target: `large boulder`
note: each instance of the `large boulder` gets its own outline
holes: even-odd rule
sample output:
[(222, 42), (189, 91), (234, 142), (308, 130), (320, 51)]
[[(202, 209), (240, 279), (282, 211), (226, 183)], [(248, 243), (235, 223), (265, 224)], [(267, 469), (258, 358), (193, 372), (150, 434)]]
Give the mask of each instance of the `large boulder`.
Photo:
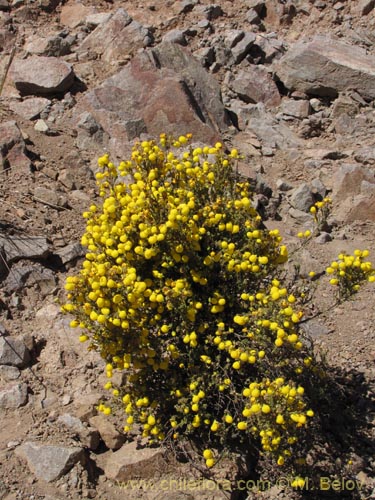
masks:
[(298, 91), (313, 95), (332, 97), (337, 97), (338, 93), (353, 88), (366, 99), (371, 100), (375, 98), (375, 57), (359, 47), (346, 44), (324, 36), (317, 36), (312, 41), (302, 40), (294, 44), (286, 54), (275, 65), (275, 72), (287, 89), (294, 91)]
[(220, 132), (227, 129), (228, 119), (221, 98), (220, 87), (216, 81), (187, 50), (176, 44), (166, 42), (153, 49), (147, 50), (139, 54), (118, 73), (90, 92), (86, 92), (77, 107), (75, 122), (79, 121), (85, 113), (89, 112), (95, 121), (110, 138), (109, 149), (114, 156), (121, 156), (128, 151), (130, 142), (144, 133), (157, 137), (162, 132), (178, 135), (191, 132), (197, 140), (212, 142), (219, 139)]
[(23, 60), (19, 59), (14, 61), (10, 73), (16, 88), (23, 95), (47, 95), (65, 92), (71, 87), (74, 81), (74, 73), (71, 65), (62, 60), (55, 57), (37, 56), (33, 56)]

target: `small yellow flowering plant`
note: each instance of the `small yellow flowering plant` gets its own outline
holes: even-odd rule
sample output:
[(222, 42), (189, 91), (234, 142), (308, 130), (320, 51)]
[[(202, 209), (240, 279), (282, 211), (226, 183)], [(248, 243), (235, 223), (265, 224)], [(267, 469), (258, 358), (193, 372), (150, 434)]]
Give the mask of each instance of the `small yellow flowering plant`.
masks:
[(347, 299), (359, 290), (361, 284), (367, 281), (373, 283), (375, 282), (375, 270), (370, 261), (365, 260), (369, 255), (369, 251), (356, 249), (352, 255), (348, 255), (344, 253), (340, 253), (337, 260), (331, 262), (330, 266), (326, 268), (326, 274), (330, 276), (330, 284), (338, 288), (338, 294), (339, 300), (343, 300)]
[[(97, 180), (102, 203), (92, 205), (84, 215), (88, 223), (81, 242), (87, 249), (86, 257), (78, 274), (67, 278), (68, 300), (62, 309), (76, 317), (70, 325), (82, 328), (81, 341), (89, 341), (90, 348), (97, 349), (106, 361), (106, 373), (110, 380), (115, 370), (127, 372), (122, 385), (116, 387), (111, 381), (105, 385), (125, 411), (125, 433), (137, 430), (152, 442), (191, 440), (200, 451), (208, 468), (216, 465), (217, 449), (235, 453), (255, 448), (274, 457), (280, 467), (293, 453), (292, 449), (313, 416), (304, 380), (310, 378), (314, 360), (308, 347), (304, 345), (298, 328), (303, 314), (294, 295), (281, 283), (277, 273), (289, 257), (277, 230), (267, 230), (253, 206), (249, 184), (240, 180), (234, 173), (238, 152), (224, 153), (222, 145), (195, 147), (189, 145), (190, 135), (181, 136), (177, 141), (161, 134), (160, 141), (145, 141), (135, 145), (130, 159), (115, 166), (106, 154), (100, 158)], [(98, 409), (108, 414), (112, 408), (103, 402)]]

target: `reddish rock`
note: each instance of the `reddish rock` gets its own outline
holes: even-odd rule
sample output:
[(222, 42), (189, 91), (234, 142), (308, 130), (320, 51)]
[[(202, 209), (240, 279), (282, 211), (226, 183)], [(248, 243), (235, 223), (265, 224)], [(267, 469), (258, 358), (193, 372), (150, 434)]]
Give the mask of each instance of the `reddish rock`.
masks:
[(176, 44), (164, 43), (153, 49), (139, 54), (120, 72), (107, 80), (99, 87), (87, 93), (76, 108), (78, 113), (89, 112), (94, 119), (111, 138), (110, 147), (112, 154), (122, 156), (127, 149), (126, 144), (144, 132), (157, 136), (162, 132), (178, 135), (191, 132), (201, 140), (211, 142), (219, 139), (220, 131), (227, 129), (227, 118), (221, 98), (219, 85), (213, 77), (207, 73), (191, 54)]
[(106, 446), (110, 449), (115, 450), (119, 449), (125, 441), (125, 436), (118, 431), (115, 427), (113, 423), (105, 416), (101, 415), (91, 417), (89, 421), (91, 426), (98, 430), (99, 433)]
[(140, 478), (145, 479), (154, 477), (156, 473), (160, 470), (163, 465), (165, 469), (165, 462), (163, 459), (161, 448), (138, 448), (137, 442), (131, 442), (126, 444), (119, 450), (110, 455), (105, 465), (105, 475), (110, 479), (118, 481), (125, 481)]
[(231, 89), (237, 94), (240, 99), (247, 103), (254, 103), (263, 102), (267, 108), (275, 107), (279, 105), (281, 101), (281, 98), (277, 87), (271, 76), (263, 67), (255, 66), (250, 66), (245, 70), (241, 70), (230, 84)]
[(350, 197), (360, 194), (363, 180), (364, 181), (375, 183), (374, 174), (368, 169), (362, 166), (355, 164), (343, 164), (334, 176), (333, 181), (335, 201), (339, 201), (340, 202)]
[(16, 113), (22, 117), (28, 120), (32, 120), (38, 117), (40, 114), (51, 102), (49, 99), (41, 97), (32, 97), (20, 102), (12, 102), (9, 104), (9, 108)]
[(12, 168), (15, 173), (19, 172), (20, 174), (24, 175), (25, 171), (29, 171), (31, 165), (31, 161), (26, 155), (26, 146), (20, 129), (15, 121), (9, 121), (0, 124), (0, 160), (3, 164), (3, 169)]
[(148, 46), (151, 42), (153, 38), (151, 32), (136, 21), (134, 21), (124, 9), (118, 9), (109, 19), (98, 26), (91, 34), (87, 36), (78, 49), (79, 54), (88, 52), (98, 54), (103, 61), (111, 62), (115, 60), (124, 59), (124, 57), (136, 52), (140, 48)]
[(11, 69), (10, 74), (18, 91), (23, 95), (48, 95), (67, 91), (72, 86), (74, 79), (74, 73), (71, 65), (55, 57), (33, 56), (25, 60), (15, 60)]
[(375, 193), (370, 196), (367, 194), (360, 194), (352, 198), (342, 205), (341, 208), (340, 219), (344, 220), (345, 222), (350, 223), (358, 220), (367, 221), (375, 221)]
[(10, 31), (6, 28), (4, 28), (0, 27), (0, 53), (5, 52), (5, 53), (9, 51), (13, 48), (16, 38), (16, 34)]

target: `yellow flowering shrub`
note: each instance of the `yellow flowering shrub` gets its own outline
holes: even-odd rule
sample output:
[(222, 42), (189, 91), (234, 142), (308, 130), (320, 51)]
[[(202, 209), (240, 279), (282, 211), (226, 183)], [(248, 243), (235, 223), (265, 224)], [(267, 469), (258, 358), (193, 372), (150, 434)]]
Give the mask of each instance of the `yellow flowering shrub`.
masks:
[(365, 260), (369, 255), (369, 251), (357, 249), (353, 253), (353, 255), (348, 255), (345, 253), (339, 253), (337, 260), (331, 262), (330, 266), (326, 267), (326, 274), (330, 276), (330, 284), (338, 287), (338, 296), (340, 300), (344, 300), (348, 298), (359, 290), (361, 283), (367, 281), (373, 283), (375, 282), (375, 270), (370, 261)]
[[(86, 257), (78, 274), (67, 278), (65, 287), (69, 298), (62, 309), (75, 316), (70, 325), (82, 328), (81, 341), (89, 341), (90, 348), (97, 349), (106, 361), (106, 371), (109, 381), (105, 386), (125, 411), (124, 432), (138, 431), (151, 441), (191, 440), (199, 448), (208, 468), (215, 464), (216, 449), (234, 452), (251, 446), (274, 456), (278, 465), (283, 465), (314, 414), (304, 383), (314, 365), (312, 354), (300, 336), (299, 323), (303, 314), (296, 298), (281, 282), (280, 270), (289, 257), (278, 231), (266, 229), (253, 206), (250, 185), (236, 177), (234, 166), (239, 153), (235, 150), (226, 155), (220, 142), (213, 147), (193, 147), (189, 145), (190, 135), (182, 136), (176, 141), (162, 134), (159, 142), (145, 141), (135, 145), (130, 159), (115, 166), (106, 154), (98, 160), (100, 169), (96, 176), (102, 202), (91, 206), (84, 216), (88, 223), (81, 242), (87, 249)], [(115, 370), (125, 372), (122, 385), (117, 386), (110, 380)], [(98, 409), (107, 414), (111, 413), (111, 405), (102, 403)]]

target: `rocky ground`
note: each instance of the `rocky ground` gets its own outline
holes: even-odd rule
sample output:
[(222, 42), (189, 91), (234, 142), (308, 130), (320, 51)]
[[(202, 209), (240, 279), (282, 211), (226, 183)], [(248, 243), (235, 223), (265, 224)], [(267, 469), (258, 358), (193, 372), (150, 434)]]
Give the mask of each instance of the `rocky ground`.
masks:
[[(112, 500), (132, 498), (157, 499), (231, 498), (229, 492), (216, 490), (201, 481), (199, 473), (162, 455), (158, 449), (135, 449), (135, 442), (125, 442), (120, 420), (98, 416), (94, 407), (104, 396), (103, 360), (94, 352), (84, 352), (66, 317), (60, 315), (64, 278), (78, 266), (85, 250), (78, 244), (84, 225), (81, 214), (97, 196), (94, 178), (97, 157), (106, 150), (117, 160), (127, 156), (135, 139), (167, 133), (193, 133), (193, 140), (207, 142), (222, 140), (229, 147), (236, 147), (245, 155), (239, 170), (254, 181), (257, 205), (270, 228), (278, 227), (291, 249), (298, 245), (297, 231), (311, 227), (310, 205), (329, 194), (334, 204), (327, 229), (309, 241), (294, 259), (302, 277), (312, 270), (319, 273), (340, 251), (351, 252), (357, 247), (375, 253), (375, 0), (221, 0), (214, 5), (205, 0), (84, 1), (34, 0), (0, 0), (0, 81), (7, 75), (0, 99), (0, 381), (0, 499), (29, 499), (96, 498)], [(247, 498), (375, 498), (374, 419), (373, 395), (375, 376), (374, 289), (370, 284), (362, 288), (353, 301), (333, 307), (332, 292), (322, 284), (315, 295), (311, 316), (318, 307), (328, 312), (305, 323), (304, 327), (341, 379), (346, 397), (356, 416), (350, 438), (345, 435), (341, 444), (350, 465), (329, 453), (315, 465), (321, 477), (338, 477), (341, 487), (295, 493), (285, 484), (271, 482), (262, 494), (250, 488)], [(129, 484), (126, 480), (140, 478), (148, 482)]]

